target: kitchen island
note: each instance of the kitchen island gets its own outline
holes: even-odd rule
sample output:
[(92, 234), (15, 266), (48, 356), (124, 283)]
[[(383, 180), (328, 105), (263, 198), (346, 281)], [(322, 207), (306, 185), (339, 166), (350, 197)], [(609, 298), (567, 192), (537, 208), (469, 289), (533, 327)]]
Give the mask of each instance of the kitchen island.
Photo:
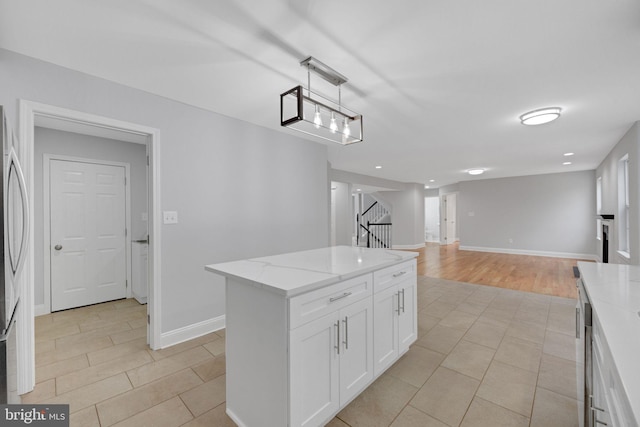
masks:
[(590, 391), (584, 402), (590, 406), (585, 416), (584, 425), (635, 426), (640, 425), (640, 266), (635, 266), (586, 262), (578, 262), (580, 273), (592, 312), (591, 366), (586, 365)]
[(205, 266), (206, 270), (226, 277), (226, 373), (227, 413), (238, 426), (320, 426), (325, 424), (399, 358), (417, 338), (417, 278), (415, 252), (339, 246)]

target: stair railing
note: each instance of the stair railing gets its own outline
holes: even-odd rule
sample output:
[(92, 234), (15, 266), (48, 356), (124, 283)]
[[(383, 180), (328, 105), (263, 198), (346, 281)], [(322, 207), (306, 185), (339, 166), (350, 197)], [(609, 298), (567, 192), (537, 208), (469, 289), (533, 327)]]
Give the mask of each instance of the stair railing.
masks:
[(356, 214), (356, 220), (359, 230), (356, 234), (356, 244), (360, 246), (360, 241), (366, 237), (366, 247), (381, 248), (391, 248), (391, 228), (392, 224), (388, 222), (379, 222), (386, 217), (388, 218), (389, 213), (385, 207), (376, 200), (360, 215)]
[(391, 248), (391, 237), (392, 223), (372, 223), (368, 222), (366, 227), (360, 223), (360, 227), (365, 231), (367, 239), (367, 248)]

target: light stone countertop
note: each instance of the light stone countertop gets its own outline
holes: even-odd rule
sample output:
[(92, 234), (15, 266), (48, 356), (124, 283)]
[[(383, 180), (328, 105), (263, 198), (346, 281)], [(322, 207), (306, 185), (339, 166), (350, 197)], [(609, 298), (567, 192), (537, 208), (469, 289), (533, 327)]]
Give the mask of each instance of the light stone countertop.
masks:
[(354, 277), (410, 260), (418, 256), (417, 252), (343, 246), (337, 246), (310, 250), (204, 266), (206, 270), (223, 276), (241, 280), (283, 295), (289, 297), (310, 291)]
[(586, 262), (578, 262), (578, 266), (591, 304), (594, 315), (598, 320), (607, 344), (612, 355), (616, 369), (620, 377), (626, 394), (636, 420), (640, 422), (640, 270), (640, 266), (635, 266)]

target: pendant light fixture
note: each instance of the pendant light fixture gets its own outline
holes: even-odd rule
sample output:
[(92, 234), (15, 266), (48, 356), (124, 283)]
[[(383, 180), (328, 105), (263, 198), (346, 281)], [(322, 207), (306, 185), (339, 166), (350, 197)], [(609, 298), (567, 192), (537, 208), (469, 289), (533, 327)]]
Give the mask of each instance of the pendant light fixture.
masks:
[[(360, 142), (363, 140), (363, 125), (362, 115), (355, 112), (342, 105), (341, 92), (341, 86), (349, 80), (325, 64), (312, 57), (308, 57), (299, 64), (307, 68), (308, 85), (306, 89), (302, 86), (297, 86), (280, 95), (281, 119), (281, 126), (286, 127), (314, 136), (344, 145)], [(338, 88), (338, 98), (337, 102), (319, 94), (311, 90), (311, 71)], [(328, 127), (324, 124), (328, 122)]]
[(338, 127), (336, 122), (335, 113), (333, 112), (331, 112), (330, 129), (331, 133), (335, 133), (337, 131)]
[(314, 117), (314, 124), (316, 128), (317, 129), (318, 129), (323, 125), (322, 118), (320, 113), (320, 109), (319, 105), (316, 105), (316, 107)]

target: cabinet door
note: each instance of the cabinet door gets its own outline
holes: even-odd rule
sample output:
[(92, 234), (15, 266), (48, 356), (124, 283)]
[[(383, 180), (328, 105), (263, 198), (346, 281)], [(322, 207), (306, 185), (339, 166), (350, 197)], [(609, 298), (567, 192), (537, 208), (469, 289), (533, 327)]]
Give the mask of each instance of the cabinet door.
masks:
[(374, 375), (377, 376), (381, 373), (391, 364), (395, 361), (398, 355), (398, 309), (397, 286), (395, 286), (374, 294), (374, 329), (375, 333), (374, 342)]
[(601, 362), (598, 357), (594, 355), (592, 367), (593, 367), (593, 384), (591, 408), (594, 426), (603, 425), (614, 425), (611, 423), (610, 408), (607, 401), (607, 391), (605, 385)]
[(291, 403), (290, 408), (291, 414), (290, 422), (291, 427), (319, 425), (339, 409), (339, 370), (337, 350), (338, 312), (334, 312), (290, 331), (290, 395)]
[(340, 353), (340, 405), (343, 405), (356, 395), (370, 382), (373, 377), (373, 312), (372, 299), (370, 297), (345, 307), (340, 311), (340, 318), (342, 331), (340, 337), (341, 342)]
[(417, 337), (417, 312), (416, 289), (416, 284), (415, 280), (409, 280), (401, 283), (398, 287), (398, 294), (400, 311), (398, 318), (398, 333), (399, 339), (398, 350), (400, 354), (407, 350), (412, 343), (416, 341)]

